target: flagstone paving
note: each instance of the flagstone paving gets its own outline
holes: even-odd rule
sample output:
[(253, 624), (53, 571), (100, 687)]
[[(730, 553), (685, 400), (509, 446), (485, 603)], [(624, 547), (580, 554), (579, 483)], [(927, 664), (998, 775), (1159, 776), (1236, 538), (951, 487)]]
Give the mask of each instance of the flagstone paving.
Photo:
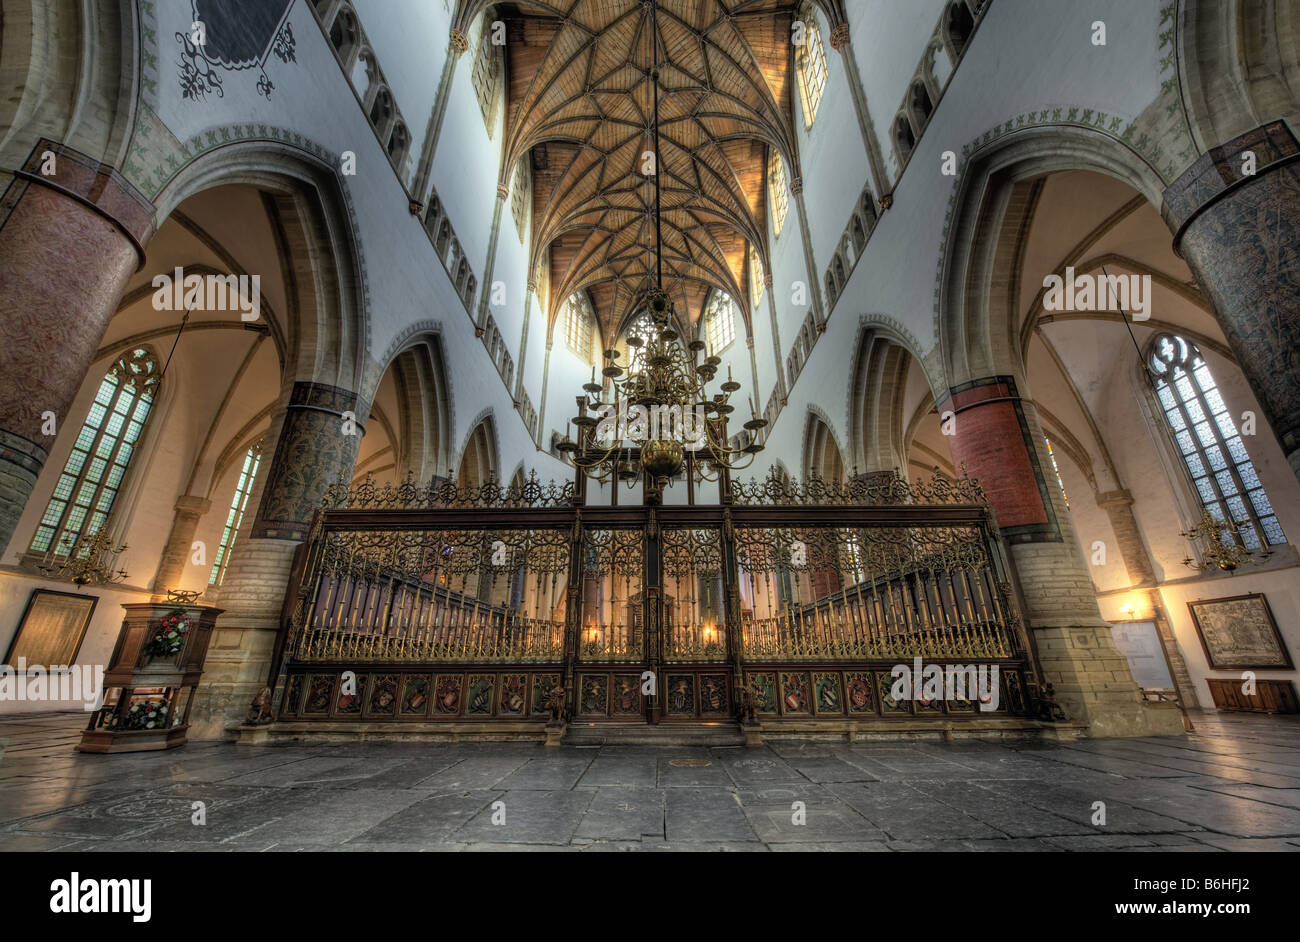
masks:
[(0, 851), (398, 850), (1077, 851), (1300, 851), (1300, 718), (1197, 713), (1194, 733), (1182, 738), (1084, 741), (1070, 744), (774, 742), (762, 748), (622, 745), (550, 748), (520, 743), (291, 743), (260, 747), (201, 741), (170, 752), (101, 756), (74, 752), (84, 718), (70, 713), (0, 717)]

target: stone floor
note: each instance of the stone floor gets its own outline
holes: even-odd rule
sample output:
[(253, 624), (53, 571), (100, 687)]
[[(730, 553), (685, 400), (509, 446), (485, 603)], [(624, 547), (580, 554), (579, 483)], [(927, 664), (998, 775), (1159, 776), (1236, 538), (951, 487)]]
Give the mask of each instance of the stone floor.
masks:
[[(1195, 733), (1184, 739), (1110, 740), (1061, 745), (901, 743), (856, 744), (776, 743), (762, 749), (623, 746), (547, 749), (539, 745), (499, 743), (430, 744), (418, 743), (286, 744), (258, 748), (203, 741), (169, 753), (98, 756), (73, 752), (83, 717), (66, 714), (0, 718), (0, 740), (9, 740), (0, 762), (0, 850), (476, 850), (509, 849), (619, 850), (1133, 850), (1137, 851), (1300, 850), (1300, 718), (1198, 713)], [(193, 824), (194, 802), (203, 802), (206, 824)], [(1093, 823), (1099, 801), (1104, 802), (1105, 824)]]

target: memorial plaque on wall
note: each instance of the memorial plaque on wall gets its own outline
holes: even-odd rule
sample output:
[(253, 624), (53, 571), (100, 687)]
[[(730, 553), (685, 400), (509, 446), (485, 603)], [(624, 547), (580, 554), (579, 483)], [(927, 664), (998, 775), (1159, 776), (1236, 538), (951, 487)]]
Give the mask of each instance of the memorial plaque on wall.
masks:
[(70, 665), (74, 663), (97, 603), (98, 597), (35, 588), (32, 593), (6, 657), (6, 663), (17, 670), (19, 657), (24, 658), (27, 665), (47, 667)]
[(1291, 670), (1292, 662), (1263, 594), (1251, 594), (1234, 597), (1188, 603), (1210, 667), (1216, 670), (1267, 669)]

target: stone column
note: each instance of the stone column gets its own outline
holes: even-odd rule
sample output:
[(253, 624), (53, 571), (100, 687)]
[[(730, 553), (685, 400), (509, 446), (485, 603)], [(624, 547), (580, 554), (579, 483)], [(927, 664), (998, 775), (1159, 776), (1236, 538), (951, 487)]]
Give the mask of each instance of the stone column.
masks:
[(530, 278), (527, 282), (523, 313), (520, 345), (519, 343), (518, 369), (514, 394), (514, 398), (517, 402), (521, 402), (523, 398), (527, 343), (531, 316), (532, 302), (537, 287), (535, 279)]
[[(872, 176), (873, 188), (878, 198), (890, 193), (889, 182), (882, 151), (870, 116), (866, 95), (851, 44), (848, 23), (841, 23), (832, 29), (829, 39), (831, 47), (839, 52), (847, 77)], [(933, 99), (938, 100), (937, 94)]]
[(256, 516), (237, 537), (221, 590), (223, 610), (212, 637), (204, 673), (191, 716), (191, 739), (224, 738), (226, 727), (240, 724), (253, 698), (267, 682), (276, 642), (284, 626), (281, 617), (295, 550), (307, 534), (314, 514), (327, 488), (352, 472), (363, 428), (354, 414), (358, 407), (356, 393), (323, 384), (295, 382), (283, 412), (271, 422), (273, 429), (279, 426), (274, 454), (267, 473), (260, 475), (248, 500), (258, 508)]
[(144, 247), (154, 232), (153, 206), (112, 168), (67, 147), (41, 139), (0, 199), (0, 550), (8, 544), (55, 438), (46, 430), (62, 431), (72, 402), (87, 373), (130, 276), (144, 264)]
[(1143, 703), (1124, 656), (1114, 647), (1108, 624), (1101, 618), (1087, 565), (1060, 500), (1059, 489), (1053, 491), (1042, 468), (1048, 466), (1033, 403), (1019, 397), (1014, 378), (999, 376), (973, 381), (952, 389), (937, 408), (955, 413), (951, 450), (954, 460), (982, 483), (1014, 562), (1026, 609), (1023, 615), (1037, 647), (1040, 666), (1070, 720), (1087, 723), (1093, 736), (1141, 736), (1182, 733), (1181, 719), (1175, 709)]
[(1279, 121), (1254, 129), (1204, 154), (1165, 191), (1161, 214), (1174, 233), (1174, 248), (1190, 267), (1200, 288), (1206, 293), (1239, 364), (1294, 472), (1300, 478), (1300, 145), (1285, 123)]
[(540, 402), (538, 408), (538, 424), (536, 441), (541, 448), (549, 451), (550, 441), (545, 439), (546, 407), (549, 377), (549, 369), (553, 340), (548, 336), (546, 344)]
[[(172, 527), (159, 564), (153, 584), (155, 598), (164, 598), (168, 589), (181, 588), (184, 581), (184, 574), (192, 552), (193, 539), (200, 519), (211, 508), (211, 501), (196, 495), (184, 495), (177, 499)], [(198, 584), (201, 589), (206, 589), (211, 565), (203, 566)]]
[(1186, 707), (1194, 708), (1199, 705), (1194, 685), (1168, 619), (1164, 613), (1159, 592), (1155, 588), (1154, 567), (1133, 512), (1133, 499), (1129, 491), (1122, 489), (1096, 494), (1096, 502), (1107, 514), (1129, 577), (1139, 592), (1145, 596), (1153, 614), (1153, 618), (1168, 660), (1176, 691)]
[(809, 284), (809, 293), (814, 313), (814, 320), (819, 329), (825, 322), (827, 313), (823, 305), (820, 289), (820, 281), (813, 251), (806, 210), (802, 196), (803, 186), (801, 177), (796, 177), (790, 181), (790, 189), (794, 199), (799, 222), (801, 239)]
[(449, 50), (444, 62), (437, 90), (434, 106), (430, 116), (412, 190), (416, 200), (420, 201), (411, 205), (412, 213), (422, 212), (427, 197), (431, 170), (457, 64), (461, 56), (468, 48), (468, 38), (459, 29), (451, 28), (449, 38)]
[(777, 311), (773, 291), (773, 278), (771, 274), (767, 274), (763, 277), (768, 306), (772, 333), (772, 344), (776, 370), (776, 386), (779, 400), (784, 404), (788, 390), (788, 385), (784, 367), (780, 337)]
[(476, 323), (479, 337), (486, 330), (492, 289), (492, 279), (501, 221), (504, 206), (509, 195), (508, 187), (504, 184), (498, 183), (497, 192), (489, 238), (488, 252), (484, 267)]

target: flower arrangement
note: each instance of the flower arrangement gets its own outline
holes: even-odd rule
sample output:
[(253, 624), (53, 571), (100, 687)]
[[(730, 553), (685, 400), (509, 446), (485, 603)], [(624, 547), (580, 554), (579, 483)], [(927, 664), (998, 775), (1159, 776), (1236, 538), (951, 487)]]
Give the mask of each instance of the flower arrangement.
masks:
[(142, 730), (166, 727), (168, 708), (165, 701), (160, 699), (133, 701), (128, 710), (120, 718), (116, 712), (110, 713), (105, 717), (104, 729)]
[(153, 635), (145, 645), (145, 654), (149, 657), (172, 657), (181, 651), (191, 627), (185, 611), (177, 608), (163, 616), (157, 624)]

